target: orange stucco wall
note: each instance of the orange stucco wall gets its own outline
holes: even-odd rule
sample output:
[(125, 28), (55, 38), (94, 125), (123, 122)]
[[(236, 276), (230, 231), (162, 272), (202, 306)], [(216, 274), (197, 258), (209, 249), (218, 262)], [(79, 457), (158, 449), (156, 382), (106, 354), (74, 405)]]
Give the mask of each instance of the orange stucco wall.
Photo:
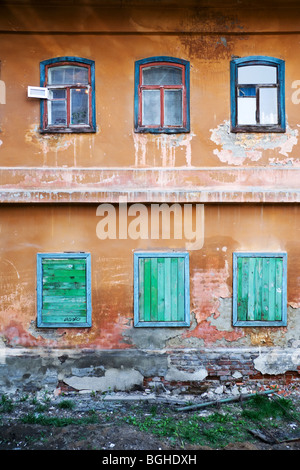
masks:
[[(116, 349), (153, 348), (150, 330), (133, 328), (133, 252), (137, 249), (185, 249), (187, 240), (109, 240), (100, 240), (97, 236), (97, 205), (104, 202), (117, 204), (121, 195), (130, 203), (138, 202), (148, 204), (160, 202), (204, 203), (204, 242), (198, 249), (190, 251), (190, 282), (192, 322), (190, 328), (161, 332), (160, 347), (187, 348), (218, 345), (227, 347), (290, 346), (299, 338), (300, 277), (299, 254), (299, 115), (298, 91), (300, 77), (299, 32), (300, 7), (292, 0), (282, 5), (280, 1), (262, 5), (256, 2), (249, 7), (242, 2), (166, 2), (157, 3), (132, 1), (91, 4), (87, 2), (48, 2), (45, 6), (25, 1), (8, 2), (0, 6), (0, 79), (5, 88), (5, 99), (0, 100), (0, 192), (2, 204), (0, 208), (0, 332), (2, 344), (12, 347), (34, 347)], [(39, 86), (39, 63), (54, 57), (72, 55), (95, 60), (97, 130), (95, 134), (60, 135), (39, 133), (40, 100), (27, 98), (27, 85)], [(229, 64), (232, 57), (249, 55), (275, 56), (286, 61), (286, 105), (287, 129), (284, 134), (234, 134), (229, 133), (230, 113), (230, 85)], [(133, 127), (134, 95), (134, 61), (157, 55), (175, 56), (190, 61), (191, 132), (183, 135), (162, 135), (136, 134)], [(232, 253), (237, 250), (260, 251), (286, 251), (288, 255), (288, 325), (284, 328), (233, 328), (231, 321), (232, 284)], [(36, 253), (86, 250), (92, 257), (92, 327), (83, 329), (36, 329)]]
[[(1, 334), (8, 346), (32, 347), (37, 346), (95, 348), (105, 349), (138, 348), (143, 337), (143, 347), (151, 347), (148, 328), (134, 332), (133, 321), (133, 254), (134, 250), (185, 249), (187, 240), (175, 240), (171, 233), (171, 240), (129, 239), (98, 239), (97, 226), (102, 217), (96, 215), (97, 205), (63, 205), (56, 207), (49, 205), (6, 205), (2, 207), (1, 228), (1, 295), (0, 314)], [(297, 313), (300, 301), (299, 290), (299, 247), (297, 241), (300, 229), (298, 206), (254, 205), (247, 206), (231, 205), (204, 206), (204, 237), (198, 249), (190, 251), (190, 301), (192, 318), (191, 327), (187, 329), (175, 329), (171, 338), (167, 335), (161, 341), (162, 348), (172, 344), (179, 347), (220, 345), (231, 347), (238, 345), (285, 346), (297, 338)], [(233, 328), (231, 320), (232, 274), (232, 252), (245, 251), (288, 251), (288, 289), (289, 321), (287, 328)], [(61, 252), (65, 251), (86, 251), (91, 253), (92, 265), (92, 327), (79, 329), (36, 329), (36, 252)]]

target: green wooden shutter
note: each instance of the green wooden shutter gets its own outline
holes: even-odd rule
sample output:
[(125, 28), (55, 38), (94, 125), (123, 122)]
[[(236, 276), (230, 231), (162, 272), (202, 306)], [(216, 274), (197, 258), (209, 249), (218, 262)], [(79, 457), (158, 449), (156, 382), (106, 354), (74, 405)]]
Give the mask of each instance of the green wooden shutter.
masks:
[(90, 297), (89, 274), (89, 267), (86, 256), (54, 256), (48, 257), (44, 255), (40, 259), (38, 275), (39, 275), (38, 296), (39, 300), (38, 319), (38, 326), (90, 326)]
[(286, 254), (246, 254), (234, 253), (234, 325), (247, 326), (253, 325), (257, 326), (282, 325), (286, 324)]
[(135, 326), (177, 326), (189, 324), (188, 300), (189, 294), (188, 263), (188, 259), (185, 252), (183, 256), (169, 256), (158, 253), (156, 256), (152, 254), (148, 256), (137, 254), (136, 268), (135, 291), (137, 298), (137, 302), (135, 314)]

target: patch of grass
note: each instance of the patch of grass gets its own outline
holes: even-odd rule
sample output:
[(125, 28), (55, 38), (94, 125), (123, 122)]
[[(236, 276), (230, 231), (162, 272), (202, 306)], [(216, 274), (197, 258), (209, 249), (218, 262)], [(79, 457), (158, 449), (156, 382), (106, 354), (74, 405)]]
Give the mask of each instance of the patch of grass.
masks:
[(63, 409), (67, 409), (71, 410), (75, 408), (75, 404), (72, 400), (68, 400), (66, 399), (62, 401), (58, 404), (58, 408)]
[(244, 408), (237, 406), (225, 406), (222, 412), (213, 412), (206, 416), (201, 416), (196, 412), (188, 412), (185, 414), (180, 414), (176, 420), (176, 413), (169, 417), (167, 413), (159, 414), (156, 409), (152, 408), (150, 415), (146, 415), (139, 414), (137, 410), (131, 415), (124, 418), (126, 423), (136, 426), (141, 430), (145, 432), (150, 432), (160, 437), (168, 438), (173, 442), (179, 442), (183, 445), (187, 443), (221, 448), (232, 442), (241, 442), (249, 440), (253, 440), (249, 433), (249, 428), (256, 428), (262, 426), (271, 427), (275, 421), (280, 425), (287, 417), (291, 418), (291, 413), (293, 409), (292, 401), (282, 398), (275, 400), (265, 396), (255, 395), (251, 399), (243, 404)]
[(0, 403), (0, 412), (7, 413), (12, 412), (14, 408), (13, 401), (6, 396), (7, 395), (2, 395)]
[(291, 400), (281, 397), (274, 400), (268, 397), (261, 395), (255, 395), (250, 399), (242, 413), (244, 417), (248, 418), (254, 421), (259, 421), (270, 418), (281, 418), (288, 417), (293, 410), (293, 404)]
[(132, 416), (125, 418), (126, 423), (138, 426), (140, 430), (152, 433), (160, 437), (167, 437), (174, 441), (178, 440), (182, 445), (187, 442), (200, 445), (220, 445), (221, 442), (225, 445), (233, 440), (237, 441), (242, 440), (246, 436), (246, 431), (241, 432), (243, 421), (237, 419), (233, 416), (216, 413), (208, 417), (202, 417), (195, 413), (178, 420), (174, 417), (163, 416), (159, 418), (151, 416), (142, 417)]
[(70, 425), (83, 425), (94, 424), (98, 422), (98, 418), (96, 414), (91, 414), (90, 416), (81, 418), (51, 417), (40, 414), (37, 415), (33, 413), (29, 413), (20, 420), (25, 424), (37, 424), (45, 426), (49, 426), (62, 427)]

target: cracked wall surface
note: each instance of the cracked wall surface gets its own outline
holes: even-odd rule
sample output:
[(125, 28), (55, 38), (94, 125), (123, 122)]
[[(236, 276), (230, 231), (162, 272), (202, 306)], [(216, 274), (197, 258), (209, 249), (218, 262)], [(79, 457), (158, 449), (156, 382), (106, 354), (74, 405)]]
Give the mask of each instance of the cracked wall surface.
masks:
[[(106, 391), (110, 389), (142, 387), (149, 378), (157, 376), (168, 382), (198, 382), (216, 378), (229, 381), (236, 373), (248, 378), (299, 372), (300, 255), (299, 178), (300, 167), (299, 148), (299, 32), (300, 8), (295, 0), (284, 3), (267, 1), (263, 6), (256, 0), (250, 6), (242, 0), (200, 2), (189, 0), (185, 3), (162, 1), (153, 8), (153, 2), (145, 0), (141, 9), (138, 1), (115, 0), (109, 9), (106, 0), (88, 5), (75, 0), (72, 6), (50, 0), (47, 5), (24, 1), (17, 6), (11, 0), (0, 6), (1, 73), (0, 88), (0, 239), (0, 385), (3, 389), (51, 387), (61, 382), (78, 390), (91, 389)], [(39, 131), (40, 102), (26, 97), (27, 86), (40, 86), (39, 62), (61, 56), (84, 57), (95, 61), (96, 132), (92, 134), (43, 134)], [(133, 321), (133, 253), (137, 250), (187, 250), (190, 256), (190, 326), (183, 328), (135, 328)], [(283, 134), (230, 133), (230, 62), (232, 58), (253, 55), (273, 56), (286, 61), (285, 96), (287, 129)], [(183, 134), (140, 134), (134, 131), (134, 64), (136, 60), (157, 56), (177, 57), (190, 62), (190, 132)], [(88, 328), (37, 328), (36, 257), (37, 252), (66, 252), (91, 252), (92, 327)], [(287, 325), (283, 327), (234, 327), (232, 323), (232, 256), (235, 251), (282, 251), (288, 254), (287, 293)], [(97, 235), (97, 207), (101, 203), (113, 204), (118, 216), (118, 202), (133, 204), (170, 203), (191, 204), (204, 203), (205, 215), (198, 228), (199, 244), (183, 237), (177, 240), (173, 232), (169, 239), (131, 238), (100, 239)], [(143, 229), (149, 221), (143, 214), (139, 220)]]

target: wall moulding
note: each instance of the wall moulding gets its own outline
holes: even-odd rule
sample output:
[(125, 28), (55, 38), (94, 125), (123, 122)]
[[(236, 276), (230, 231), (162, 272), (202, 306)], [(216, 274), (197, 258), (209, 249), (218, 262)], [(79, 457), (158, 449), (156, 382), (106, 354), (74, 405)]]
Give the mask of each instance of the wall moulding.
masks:
[(182, 167), (174, 168), (87, 168), (71, 167), (65, 168), (47, 167), (0, 167), (0, 202), (5, 203), (90, 203), (108, 202), (118, 203), (120, 197), (125, 197), (128, 203), (140, 202), (219, 203), (300, 203), (300, 191), (299, 187), (300, 173), (300, 168), (264, 167), (223, 167), (189, 168)]

